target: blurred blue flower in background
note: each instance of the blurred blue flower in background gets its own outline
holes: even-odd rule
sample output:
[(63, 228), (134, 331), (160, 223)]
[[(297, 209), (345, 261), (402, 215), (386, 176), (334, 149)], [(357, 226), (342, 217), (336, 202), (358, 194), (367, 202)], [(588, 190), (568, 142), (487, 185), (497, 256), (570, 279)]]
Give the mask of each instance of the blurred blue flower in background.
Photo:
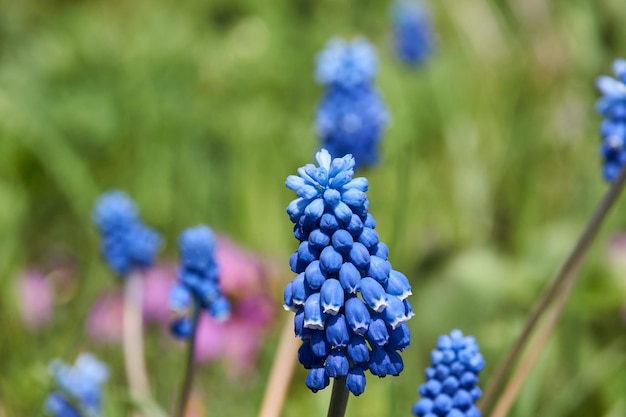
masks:
[(620, 171), (626, 160), (626, 60), (622, 59), (614, 60), (613, 69), (616, 75), (616, 79), (606, 76), (602, 76), (597, 79), (597, 87), (603, 95), (598, 101), (596, 106), (599, 113), (605, 117), (600, 128), (602, 138), (601, 151), (604, 161), (603, 176), (608, 181), (612, 181), (618, 176)]
[(95, 417), (101, 415), (101, 387), (108, 377), (109, 372), (107, 366), (98, 360), (92, 354), (84, 353), (78, 357), (73, 367), (64, 363), (59, 360), (55, 360), (51, 363), (49, 368), (55, 384), (55, 391), (47, 397), (44, 407), (46, 412), (55, 417)]
[(161, 243), (161, 239), (158, 233), (144, 225), (139, 217), (136, 205), (123, 191), (109, 191), (98, 198), (93, 211), (93, 219), (97, 226), (102, 238), (101, 249), (102, 253), (110, 267), (115, 273), (121, 276), (127, 275), (134, 268), (145, 268), (151, 266), (154, 262), (156, 255)]
[(393, 31), (393, 44), (396, 54), (401, 61), (410, 66), (415, 67), (421, 65), (429, 58), (433, 51), (434, 45), (434, 35), (429, 12), (425, 4), (417, 0), (397, 0), (392, 7)]
[(427, 381), (419, 387), (418, 391), (422, 397), (413, 407), (413, 415), (420, 417), (481, 417), (481, 412), (474, 404), (483, 394), (477, 385), (478, 375), (484, 367), (485, 363), (475, 339), (471, 336), (464, 336), (460, 330), (454, 330), (448, 335), (439, 336), (436, 349), (431, 352), (431, 366), (425, 370)]
[(317, 82), (321, 85), (331, 87), (351, 88), (359, 85), (368, 84), (372, 82), (378, 70), (378, 63), (375, 50), (368, 40), (362, 37), (354, 39), (351, 43), (338, 38), (331, 39), (327, 44), (324, 50), (319, 53), (316, 58), (316, 72), (315, 77)]
[(353, 154), (357, 167), (364, 167), (376, 163), (378, 156), (378, 145), (388, 121), (388, 112), (373, 84), (377, 68), (377, 57), (374, 49), (368, 41), (363, 38), (359, 38), (351, 42), (335, 39), (329, 41), (326, 47), (317, 57), (316, 81), (327, 89), (319, 104), (316, 117), (316, 130), (324, 148), (328, 150), (333, 157), (341, 157), (347, 154)]
[(334, 157), (340, 157), (351, 153), (357, 162), (358, 167), (363, 167), (375, 164), (378, 159), (378, 144), (381, 139), (388, 120), (387, 110), (377, 91), (368, 85), (348, 89), (334, 88), (328, 89), (318, 107), (316, 118), (317, 133), (323, 141), (323, 145)]
[[(183, 315), (189, 307), (191, 302), (195, 304), (192, 308), (207, 310), (215, 319), (226, 320), (230, 314), (230, 305), (228, 301), (223, 295), (219, 286), (219, 268), (214, 258), (215, 246), (215, 238), (210, 228), (204, 225), (186, 229), (179, 238), (179, 247), (181, 262), (181, 267), (178, 272), (179, 281), (172, 289), (170, 295), (170, 306), (178, 315)], [(194, 329), (192, 320), (185, 316), (177, 319), (172, 326), (172, 331), (175, 336), (181, 338), (189, 338)]]
[(413, 314), (407, 298), (411, 293), (408, 279), (402, 274), (392, 269), (388, 259), (388, 247), (379, 240), (374, 219), (368, 212), (369, 203), (366, 196), (369, 182), (364, 178), (353, 178), (355, 161), (351, 155), (333, 159), (327, 150), (323, 149), (315, 155), (319, 167), (309, 164), (298, 169), (298, 176), (288, 176), (286, 186), (297, 192), (298, 198), (290, 203), (287, 209), (290, 219), (295, 224), (294, 235), (302, 243), (290, 259), (291, 270), (298, 275), (286, 287), (284, 293), (285, 308), (295, 312), (294, 326), (296, 335), (303, 340), (298, 355), (300, 363), (310, 371), (306, 379), (307, 386), (315, 392), (326, 387), (332, 378), (345, 378), (345, 385), (355, 396), (365, 392), (365, 370), (377, 376), (397, 375), (403, 370), (403, 361), (398, 352), (409, 346), (410, 336), (406, 322)]

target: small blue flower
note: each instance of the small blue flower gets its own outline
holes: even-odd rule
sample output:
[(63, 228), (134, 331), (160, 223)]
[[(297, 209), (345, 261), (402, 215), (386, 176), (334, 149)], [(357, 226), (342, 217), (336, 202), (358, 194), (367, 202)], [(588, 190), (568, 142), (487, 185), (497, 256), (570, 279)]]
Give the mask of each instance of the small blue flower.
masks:
[(316, 72), (315, 77), (317, 82), (321, 85), (348, 88), (370, 83), (376, 74), (378, 67), (376, 52), (370, 43), (364, 38), (357, 38), (351, 42), (347, 42), (341, 39), (333, 38), (327, 44), (324, 50), (317, 55), (316, 60)]
[(179, 280), (170, 293), (170, 307), (178, 315), (178, 319), (171, 325), (171, 331), (175, 337), (183, 339), (189, 338), (193, 331), (193, 325), (189, 317), (183, 316), (193, 300), (196, 308), (208, 311), (215, 319), (226, 320), (230, 314), (230, 305), (227, 299), (223, 296), (219, 287), (219, 268), (214, 258), (215, 242), (213, 233), (209, 227), (202, 225), (193, 228), (185, 229), (179, 239), (179, 249), (181, 261), (181, 266), (178, 272)]
[(410, 344), (410, 336), (406, 321), (413, 315), (407, 297), (410, 293), (410, 285), (404, 275), (392, 269), (387, 259), (388, 251), (374, 230), (376, 223), (368, 211), (369, 203), (366, 196), (368, 185), (366, 178), (353, 178), (355, 161), (351, 155), (333, 159), (328, 151), (323, 149), (315, 155), (319, 166), (307, 165), (298, 170), (298, 176), (288, 176), (286, 186), (295, 191), (299, 197), (288, 205), (287, 212), (295, 226), (294, 236), (301, 242), (298, 249), (290, 258), (290, 265), (296, 276), (286, 287), (284, 293), (285, 308), (295, 312), (294, 325), (295, 334), (303, 340), (298, 356), (300, 363), (310, 372), (305, 383), (313, 392), (325, 388), (331, 378), (346, 378), (345, 385), (355, 395), (361, 395), (365, 388), (365, 369), (380, 377), (399, 374), (404, 367), (399, 353)]
[(101, 412), (101, 386), (108, 377), (108, 368), (91, 354), (81, 354), (77, 359), (73, 367), (58, 360), (53, 361), (49, 368), (55, 384), (55, 391), (48, 396), (44, 405), (45, 411), (55, 417), (98, 417)]
[(413, 415), (420, 417), (480, 417), (481, 413), (475, 404), (482, 394), (481, 389), (477, 385), (478, 375), (484, 367), (485, 363), (475, 339), (470, 336), (464, 336), (460, 330), (454, 330), (448, 335), (443, 335), (438, 339), (437, 348), (431, 352), (431, 365), (425, 372), (428, 381), (421, 385), (418, 390), (422, 398), (413, 405)]
[(600, 151), (604, 161), (603, 174), (604, 178), (608, 181), (613, 181), (618, 175), (622, 167), (626, 162), (626, 60), (622, 59), (617, 59), (613, 65), (613, 70), (616, 75), (616, 79), (606, 76), (602, 76), (597, 79), (597, 87), (603, 95), (598, 101), (596, 105), (597, 111), (606, 118), (602, 123), (600, 129), (602, 140)]
[(93, 211), (93, 219), (99, 230), (102, 239), (101, 248), (102, 254), (113, 271), (120, 276), (125, 276), (135, 268), (145, 268), (152, 265), (161, 244), (161, 239), (158, 233), (144, 225), (139, 217), (137, 208), (133, 201), (122, 191), (110, 191), (99, 197)]
[(392, 10), (393, 26), (393, 41), (396, 54), (402, 62), (410, 66), (415, 67), (421, 65), (429, 58), (433, 51), (434, 45), (434, 37), (430, 17), (426, 6), (418, 0), (399, 0), (394, 3)]

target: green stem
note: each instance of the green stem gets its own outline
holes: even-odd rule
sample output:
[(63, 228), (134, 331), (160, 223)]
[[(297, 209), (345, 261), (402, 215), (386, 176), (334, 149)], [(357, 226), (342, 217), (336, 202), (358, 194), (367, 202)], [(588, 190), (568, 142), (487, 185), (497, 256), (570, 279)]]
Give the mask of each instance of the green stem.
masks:
[(344, 417), (346, 409), (349, 396), (349, 392), (345, 386), (346, 377), (334, 379), (331, 398), (328, 412), (327, 417)]
[(142, 275), (137, 271), (133, 271), (125, 278), (124, 287), (123, 330), (123, 348), (125, 365), (131, 396), (133, 401), (138, 401), (150, 398), (150, 393), (144, 357), (143, 330), (143, 322), (141, 310), (142, 300)]
[(607, 214), (617, 200), (623, 189), (626, 182), (626, 166), (621, 171), (619, 176), (611, 185), (598, 205), (573, 249), (548, 288), (544, 292), (540, 300), (535, 306), (520, 335), (490, 379), (490, 383), (487, 388), (480, 407), (486, 416), (493, 406), (495, 399), (512, 367), (539, 320), (559, 291), (570, 281), (574, 281), (579, 274), (574, 273), (580, 266), (591, 244), (594, 240)]
[(191, 391), (193, 381), (195, 366), (195, 343), (200, 312), (201, 310), (196, 300), (194, 299), (191, 306), (192, 332), (188, 344), (185, 373), (177, 410), (175, 415), (178, 417), (184, 417), (188, 401)]

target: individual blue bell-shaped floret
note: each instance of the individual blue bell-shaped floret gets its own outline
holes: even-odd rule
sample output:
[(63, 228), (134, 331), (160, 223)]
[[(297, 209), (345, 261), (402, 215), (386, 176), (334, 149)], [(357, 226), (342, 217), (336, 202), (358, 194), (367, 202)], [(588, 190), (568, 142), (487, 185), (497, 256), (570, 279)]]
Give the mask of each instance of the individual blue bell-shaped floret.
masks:
[[(178, 273), (179, 280), (177, 284), (173, 286), (170, 292), (170, 307), (178, 316), (170, 328), (175, 337), (183, 339), (189, 338), (194, 330), (192, 320), (184, 315), (192, 303), (191, 307), (206, 311), (218, 320), (226, 320), (230, 314), (230, 305), (227, 299), (222, 295), (219, 285), (219, 268), (214, 258), (215, 244), (215, 238), (210, 228), (204, 225), (185, 229), (179, 238), (179, 248), (181, 263)], [(289, 293), (293, 300), (293, 292)], [(295, 288), (292, 284), (289, 289)]]
[(338, 157), (348, 154), (353, 155), (359, 167), (365, 167), (375, 164), (378, 159), (378, 148), (389, 119), (388, 111), (379, 94), (372, 84), (363, 84), (348, 89), (335, 87), (328, 88), (318, 106), (315, 122), (317, 134), (322, 144), (333, 156)]
[(97, 360), (93, 355), (85, 353), (79, 356), (72, 367), (58, 360), (52, 361), (49, 367), (50, 373), (54, 381), (55, 390), (46, 399), (44, 406), (46, 412), (55, 417), (96, 417), (101, 415), (101, 387), (108, 377), (109, 372), (107, 366)]
[(298, 355), (299, 361), (309, 372), (305, 383), (313, 392), (327, 387), (331, 378), (345, 378), (345, 387), (356, 396), (365, 391), (365, 370), (380, 377), (399, 374), (404, 367), (399, 353), (410, 344), (410, 334), (406, 322), (412, 314), (407, 298), (410, 293), (410, 286), (405, 276), (391, 268), (386, 245), (379, 241), (375, 220), (368, 212), (369, 203), (365, 194), (368, 184), (366, 178), (353, 178), (355, 162), (351, 155), (333, 159), (328, 151), (323, 149), (316, 154), (317, 165), (306, 165), (298, 170), (298, 176), (288, 176), (286, 186), (295, 191), (298, 197), (286, 209), (295, 226), (294, 235), (301, 243), (290, 259), (291, 270), (298, 275), (284, 289), (284, 307), (295, 312), (294, 329), (296, 336), (303, 340)]
[(327, 44), (324, 50), (319, 53), (316, 58), (316, 72), (315, 77), (317, 82), (321, 85), (348, 88), (370, 83), (376, 75), (378, 65), (376, 53), (372, 45), (364, 38), (356, 38), (351, 43), (338, 38), (332, 38)]
[(100, 196), (95, 205), (93, 212), (93, 219), (97, 226), (102, 239), (101, 251), (111, 269), (120, 276), (126, 276), (135, 268), (146, 268), (153, 264), (158, 250), (161, 244), (161, 239), (158, 233), (144, 225), (139, 217), (137, 208), (134, 202), (122, 191), (110, 191)]
[(597, 79), (597, 86), (603, 96), (598, 101), (596, 105), (597, 111), (605, 118), (601, 125), (600, 130), (602, 140), (600, 148), (600, 152), (604, 162), (603, 171), (603, 175), (606, 180), (610, 182), (614, 180), (619, 174), (623, 166), (626, 162), (626, 59), (616, 59), (613, 64), (613, 68), (616, 78), (612, 78), (608, 76), (602, 76)]
[(432, 54), (434, 47), (434, 35), (429, 12), (425, 4), (418, 0), (397, 0), (392, 7), (393, 31), (393, 44), (396, 55), (405, 64), (412, 67), (416, 67), (424, 63)]
[(475, 339), (470, 336), (464, 336), (460, 330), (454, 330), (448, 335), (439, 336), (436, 349), (431, 352), (431, 366), (425, 370), (427, 381), (419, 387), (418, 391), (422, 398), (413, 405), (413, 415), (420, 417), (480, 417), (481, 413), (475, 404), (482, 394), (480, 389), (477, 385), (479, 373), (484, 369), (485, 363)]

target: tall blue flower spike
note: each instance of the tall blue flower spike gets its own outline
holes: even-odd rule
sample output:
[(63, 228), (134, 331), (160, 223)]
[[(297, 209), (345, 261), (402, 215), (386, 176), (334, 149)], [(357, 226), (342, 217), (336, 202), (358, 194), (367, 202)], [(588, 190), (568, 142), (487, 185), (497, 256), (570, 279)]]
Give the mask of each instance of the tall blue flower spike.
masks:
[(214, 258), (215, 242), (213, 233), (209, 227), (202, 225), (186, 229), (179, 238), (179, 247), (181, 262), (181, 266), (178, 272), (179, 281), (172, 289), (170, 295), (170, 306), (180, 317), (172, 324), (172, 332), (176, 337), (184, 339), (189, 338), (193, 330), (192, 320), (184, 314), (193, 300), (195, 304), (195, 308), (207, 310), (214, 318), (225, 321), (230, 315), (230, 305), (228, 301), (223, 295), (219, 287), (219, 268)]
[(378, 145), (388, 121), (388, 112), (373, 84), (377, 69), (377, 57), (374, 49), (368, 41), (363, 38), (358, 38), (349, 43), (339, 39), (332, 39), (317, 57), (316, 79), (318, 83), (327, 88), (319, 105), (316, 116), (316, 129), (323, 146), (335, 157), (341, 157), (347, 154), (353, 154), (358, 167), (364, 167), (376, 163), (378, 156)]
[(111, 269), (120, 276), (126, 276), (132, 269), (149, 267), (153, 263), (161, 243), (160, 235), (143, 224), (140, 218), (135, 204), (123, 191), (110, 191), (99, 197), (93, 211), (93, 219), (97, 226), (102, 238), (101, 249), (103, 255)]
[(608, 76), (602, 76), (597, 79), (597, 87), (603, 95), (598, 101), (596, 106), (599, 113), (605, 117), (601, 125), (600, 129), (602, 140), (600, 151), (604, 161), (603, 176), (607, 181), (612, 182), (619, 174), (623, 166), (626, 162), (626, 59), (616, 59), (613, 64), (613, 68), (616, 78), (612, 78)]
[(298, 353), (299, 362), (309, 371), (305, 384), (314, 392), (323, 389), (330, 383), (330, 378), (345, 378), (345, 387), (356, 396), (365, 391), (365, 370), (377, 376), (398, 375), (403, 369), (402, 357), (397, 353), (410, 345), (410, 334), (406, 322), (413, 314), (407, 298), (411, 293), (408, 279), (399, 272), (392, 270), (386, 245), (379, 241), (374, 218), (368, 212), (369, 203), (366, 194), (368, 183), (366, 178), (353, 178), (355, 161), (351, 154), (334, 160), (326, 149), (322, 149), (316, 155), (318, 167), (310, 164), (298, 169), (298, 175), (287, 177), (286, 186), (297, 193), (298, 198), (289, 204), (287, 212), (294, 225), (294, 235), (301, 242), (297, 251), (291, 256), (290, 267), (297, 276), (286, 287), (284, 293), (285, 308), (295, 312), (294, 326), (295, 334), (303, 340)]
[(484, 358), (479, 351), (479, 347), (473, 336), (464, 336), (460, 330), (454, 330), (448, 335), (439, 336), (436, 349), (431, 352), (431, 366), (425, 370), (427, 381), (419, 387), (418, 391), (422, 398), (413, 405), (413, 415), (420, 417), (480, 417), (482, 412), (474, 405), (483, 393), (477, 385), (479, 374), (485, 366)]
[(55, 417), (96, 417), (101, 415), (101, 387), (108, 377), (108, 368), (91, 354), (84, 353), (78, 357), (73, 367), (55, 359), (49, 367), (55, 386), (55, 391), (47, 397), (44, 406), (46, 412)]
[(434, 47), (434, 36), (430, 17), (426, 5), (418, 0), (397, 0), (392, 7), (393, 29), (393, 43), (396, 54), (402, 62), (412, 67), (416, 67), (422, 64), (429, 58), (433, 51)]

